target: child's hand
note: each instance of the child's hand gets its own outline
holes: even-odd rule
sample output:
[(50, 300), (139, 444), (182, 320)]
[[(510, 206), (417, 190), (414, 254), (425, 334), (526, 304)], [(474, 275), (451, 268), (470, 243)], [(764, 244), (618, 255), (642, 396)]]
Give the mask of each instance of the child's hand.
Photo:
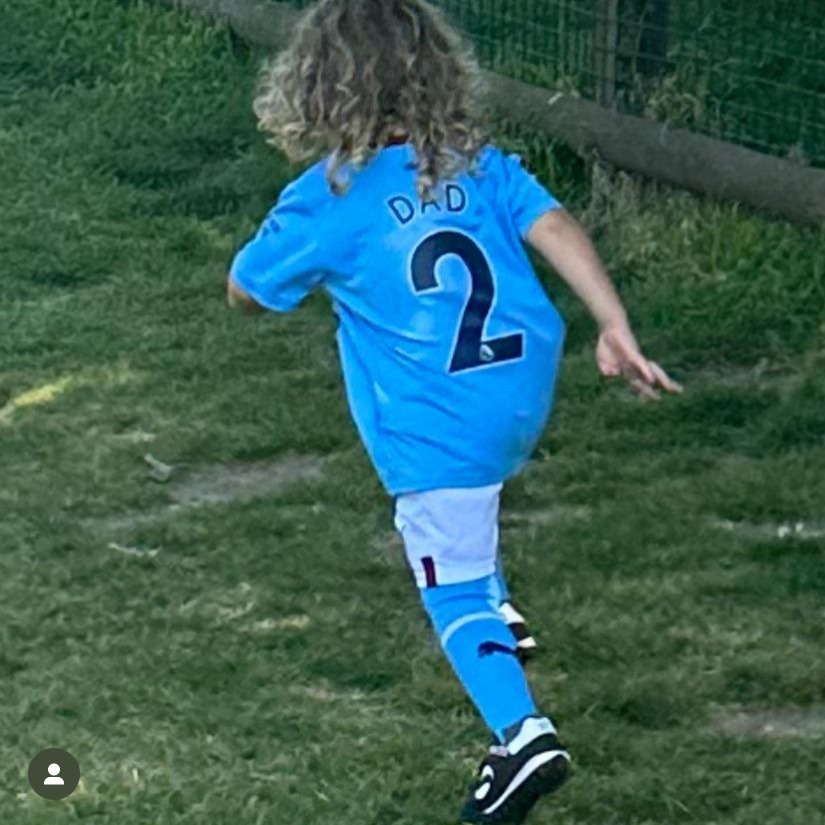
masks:
[(658, 387), (670, 393), (682, 393), (682, 387), (670, 378), (658, 364), (645, 358), (641, 352), (635, 337), (627, 324), (621, 323), (601, 329), (596, 351), (596, 359), (600, 372), (607, 377), (615, 377), (621, 375), (640, 394), (649, 398), (656, 399), (660, 396), (656, 389)]
[(260, 314), (266, 311), (266, 308), (257, 303), (254, 299), (245, 292), (229, 276), (227, 283), (227, 289), (226, 298), (228, 306), (234, 309), (238, 309), (245, 314), (252, 315)]

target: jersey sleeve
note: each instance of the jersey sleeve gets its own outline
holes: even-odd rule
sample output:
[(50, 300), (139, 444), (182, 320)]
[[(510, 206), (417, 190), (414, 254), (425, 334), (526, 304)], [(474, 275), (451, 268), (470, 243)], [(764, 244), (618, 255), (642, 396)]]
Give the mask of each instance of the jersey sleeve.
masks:
[(547, 211), (560, 208), (561, 204), (537, 179), (527, 168), (522, 158), (516, 154), (506, 155), (495, 148), (497, 177), (500, 208), (509, 216), (520, 236), (524, 239), (535, 221)]
[(275, 311), (289, 311), (298, 305), (308, 293), (321, 284), (329, 270), (328, 251), (329, 238), (325, 236), (325, 215), (329, 198), (319, 197), (316, 187), (301, 185), (300, 179), (284, 189), (276, 205), (267, 215), (256, 234), (237, 254), (231, 266), (230, 273), (232, 281), (261, 305)]

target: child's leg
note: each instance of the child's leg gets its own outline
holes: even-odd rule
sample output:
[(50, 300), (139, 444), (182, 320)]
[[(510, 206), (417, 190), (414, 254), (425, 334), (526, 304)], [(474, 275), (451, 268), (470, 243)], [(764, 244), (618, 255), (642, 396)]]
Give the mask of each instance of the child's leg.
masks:
[(495, 573), (495, 577), (498, 590), (497, 594), (499, 604), (505, 603), (510, 601), (510, 594), (503, 569), (500, 550), (497, 550), (496, 556)]
[(518, 659), (515, 640), (499, 610), (500, 588), (495, 572), (498, 541), (498, 505), (500, 484), (488, 487), (454, 490), (437, 490), (401, 496), (396, 506), (396, 524), (404, 539), (407, 555), (422, 593), (423, 601), (447, 656), (466, 690), (490, 728), (500, 741), (504, 741), (506, 729), (537, 710)]
[(505, 741), (504, 732), (525, 717), (538, 713), (517, 655), (514, 638), (491, 596), (495, 583), (493, 575), (468, 582), (436, 586), (422, 590), (423, 601), (446, 655), (467, 692), (490, 729), (501, 742)]

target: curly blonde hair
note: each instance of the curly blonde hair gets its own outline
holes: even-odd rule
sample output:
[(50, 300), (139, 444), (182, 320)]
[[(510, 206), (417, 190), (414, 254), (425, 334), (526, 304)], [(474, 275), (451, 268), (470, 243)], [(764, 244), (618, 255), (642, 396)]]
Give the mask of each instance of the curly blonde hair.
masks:
[(414, 147), (417, 159), (418, 191), (423, 198), (431, 197), (439, 182), (471, 168), (487, 136), (481, 125), (483, 88), (481, 73), (473, 53), (438, 10), (424, 0), (320, 0), (302, 16), (290, 45), (263, 68), (254, 107), (261, 128), (270, 133), (269, 142), (283, 150), (292, 161), (306, 161), (331, 152), (326, 175), (333, 193), (345, 194), (351, 181), (344, 168), (359, 170), (394, 136), (404, 135)]

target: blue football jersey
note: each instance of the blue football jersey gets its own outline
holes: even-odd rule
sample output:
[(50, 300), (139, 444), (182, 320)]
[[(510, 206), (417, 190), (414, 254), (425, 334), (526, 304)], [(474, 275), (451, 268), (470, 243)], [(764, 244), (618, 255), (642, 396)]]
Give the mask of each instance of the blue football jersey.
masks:
[(518, 158), (491, 146), (481, 151), (476, 170), (442, 184), (437, 197), (423, 203), (417, 196), (413, 147), (406, 144), (386, 147), (352, 179), (351, 189), (342, 197), (331, 194), (325, 176), (326, 162), (316, 164), (286, 188), (254, 238), (236, 255), (230, 274), (236, 284), (263, 306), (276, 311), (290, 311), (315, 287), (329, 293), (339, 320), (338, 342), (349, 405), (360, 435), (385, 487), (392, 495), (446, 487), (473, 487), (501, 482), (522, 467), (537, 442), (550, 411), (564, 332), (563, 322), (537, 279), (522, 242), (536, 218), (560, 205), (525, 169)]

